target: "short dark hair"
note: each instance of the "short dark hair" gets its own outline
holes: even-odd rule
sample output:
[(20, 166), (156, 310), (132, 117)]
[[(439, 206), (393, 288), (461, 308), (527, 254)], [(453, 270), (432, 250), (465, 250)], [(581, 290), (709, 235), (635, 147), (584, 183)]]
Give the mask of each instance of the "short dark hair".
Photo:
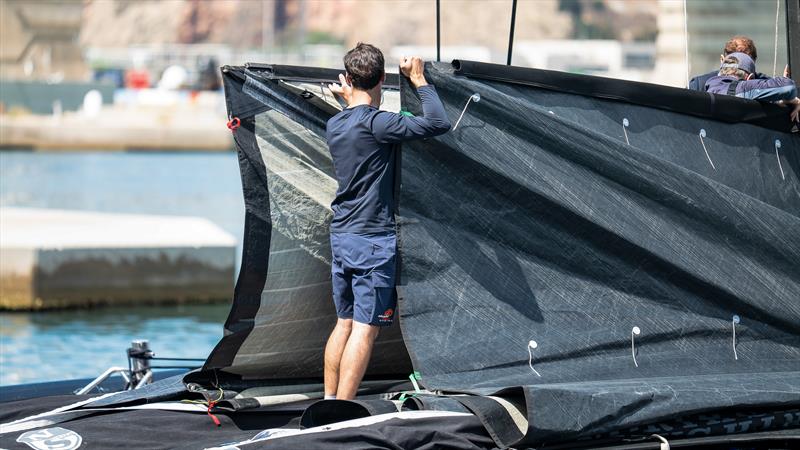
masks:
[(739, 52), (744, 53), (752, 57), (754, 61), (757, 59), (757, 50), (753, 40), (748, 37), (740, 35), (738, 35), (731, 38), (726, 44), (723, 51), (725, 56), (732, 53)]
[(377, 85), (382, 79), (384, 72), (384, 57), (381, 51), (375, 46), (368, 44), (359, 42), (354, 48), (347, 52), (343, 59), (345, 68), (350, 78), (353, 87), (365, 90), (371, 89)]

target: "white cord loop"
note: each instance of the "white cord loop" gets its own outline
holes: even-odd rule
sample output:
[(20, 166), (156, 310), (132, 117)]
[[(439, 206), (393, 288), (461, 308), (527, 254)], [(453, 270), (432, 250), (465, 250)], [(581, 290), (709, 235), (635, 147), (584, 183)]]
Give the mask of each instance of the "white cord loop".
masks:
[(782, 166), (779, 153), (779, 149), (781, 148), (781, 141), (777, 138), (774, 143), (776, 155), (776, 157), (780, 171), (783, 180), (785, 180), (785, 175)]
[(623, 129), (624, 135), (626, 142), (627, 145), (631, 145), (630, 144), (626, 129), (629, 125), (629, 122), (627, 118), (623, 118), (622, 125), (623, 123)]
[(533, 367), (532, 362), (532, 350), (537, 348), (538, 346), (537, 342), (533, 340), (532, 340), (528, 342), (529, 362), (529, 366), (534, 373), (538, 376), (541, 377), (541, 376), (537, 370)]
[(736, 360), (738, 360), (738, 356), (736, 348), (736, 324), (740, 323), (740, 317), (737, 315), (733, 315), (732, 318), (732, 346), (735, 359)]
[(631, 331), (631, 349), (632, 357), (635, 365), (638, 369), (638, 363), (636, 359), (635, 342), (635, 336), (637, 336), (641, 334), (641, 330), (638, 326), (634, 326)]
[(660, 442), (659, 450), (670, 450), (670, 445), (667, 439), (657, 434), (652, 434), (651, 437), (653, 437), (659, 440)]
[(712, 160), (711, 159), (704, 142), (704, 138), (706, 137), (706, 133), (705, 129), (701, 129), (699, 133), (700, 140), (705, 153), (709, 162), (714, 170), (716, 170), (716, 168)]
[(462, 111), (452, 130), (453, 131), (455, 131), (459, 125), (471, 101), (472, 102), (476, 102), (474, 103), (480, 102), (481, 98), (479, 93), (475, 93), (470, 96), (465, 105), (465, 106)]

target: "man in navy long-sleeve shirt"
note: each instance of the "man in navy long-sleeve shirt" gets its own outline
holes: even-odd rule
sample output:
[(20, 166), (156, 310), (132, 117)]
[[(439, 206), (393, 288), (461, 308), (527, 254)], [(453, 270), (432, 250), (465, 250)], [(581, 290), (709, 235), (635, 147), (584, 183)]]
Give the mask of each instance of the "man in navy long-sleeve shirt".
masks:
[(332, 271), (333, 296), (338, 318), (325, 350), (325, 398), (354, 399), (370, 358), (374, 341), (381, 327), (391, 325), (396, 315), (395, 272), (396, 235), (394, 213), (395, 158), (396, 144), (407, 140), (437, 136), (449, 130), (450, 124), (434, 87), (427, 84), (423, 73), (424, 65), (420, 57), (404, 58), (399, 69), (417, 90), (422, 101), (423, 117), (412, 117), (380, 110), (381, 90), (385, 77), (383, 53), (372, 45), (360, 43), (343, 57), (347, 76), (340, 75), (341, 86), (331, 85), (331, 91), (344, 98), (348, 106), (327, 122), (327, 139), (338, 184), (336, 196), (332, 204), (333, 216), (331, 225)]

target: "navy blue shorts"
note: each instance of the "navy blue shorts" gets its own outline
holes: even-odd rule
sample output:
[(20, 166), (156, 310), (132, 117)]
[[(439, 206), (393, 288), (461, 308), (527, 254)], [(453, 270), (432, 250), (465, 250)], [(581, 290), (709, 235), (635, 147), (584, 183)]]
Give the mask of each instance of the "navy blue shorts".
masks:
[(395, 291), (396, 251), (396, 237), (395, 233), (383, 234), (331, 233), (333, 298), (339, 318), (352, 319), (358, 322), (378, 326), (392, 325), (395, 315), (397, 300)]

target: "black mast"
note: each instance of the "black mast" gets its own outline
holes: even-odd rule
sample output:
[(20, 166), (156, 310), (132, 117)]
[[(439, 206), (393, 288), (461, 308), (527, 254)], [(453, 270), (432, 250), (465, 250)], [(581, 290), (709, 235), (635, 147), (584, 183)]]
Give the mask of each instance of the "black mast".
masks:
[(441, 50), (440, 27), (440, 0), (436, 0), (436, 58), (437, 62), (441, 61)]
[(796, 84), (800, 84), (800, 0), (786, 0), (786, 19), (787, 41), (787, 56), (792, 78)]
[(509, 37), (508, 50), (507, 61), (507, 65), (511, 65), (512, 58), (513, 44), (515, 24), (516, 8), (517, 4), (517, 0), (512, 0), (512, 8), (510, 28)]

